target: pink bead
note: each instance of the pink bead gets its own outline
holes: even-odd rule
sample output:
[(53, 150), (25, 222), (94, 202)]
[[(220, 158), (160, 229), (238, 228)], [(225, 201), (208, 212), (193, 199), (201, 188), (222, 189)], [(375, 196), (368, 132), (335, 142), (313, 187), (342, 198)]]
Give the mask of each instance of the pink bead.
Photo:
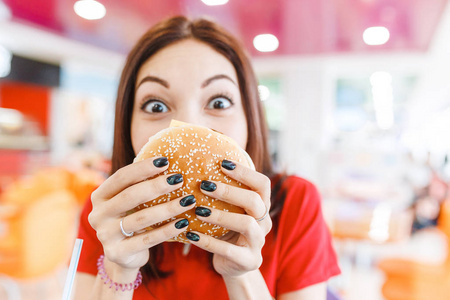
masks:
[(101, 275), (101, 278), (105, 285), (109, 284), (109, 288), (110, 288), (114, 287), (117, 292), (119, 289), (123, 291), (137, 289), (140, 285), (142, 282), (142, 274), (139, 270), (135, 281), (131, 283), (124, 284), (115, 282), (108, 276), (104, 267), (104, 255), (101, 255), (98, 260), (97, 262), (98, 274)]

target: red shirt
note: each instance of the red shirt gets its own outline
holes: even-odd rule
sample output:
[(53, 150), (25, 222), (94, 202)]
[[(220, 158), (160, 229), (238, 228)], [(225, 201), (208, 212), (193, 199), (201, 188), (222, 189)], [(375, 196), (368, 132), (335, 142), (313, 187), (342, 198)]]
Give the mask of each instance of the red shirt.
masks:
[[(263, 262), (260, 270), (272, 295), (276, 297), (282, 294), (298, 290), (308, 286), (325, 281), (331, 277), (340, 273), (335, 253), (333, 249), (329, 232), (322, 215), (319, 193), (313, 184), (299, 177), (292, 176), (286, 179), (284, 186), (287, 190), (285, 202), (279, 220), (277, 234), (272, 230), (266, 237), (266, 242), (262, 250)], [(172, 242), (164, 244), (164, 259), (160, 268), (165, 271), (171, 270), (174, 272), (165, 279), (153, 280), (140, 286), (134, 293), (134, 299), (228, 299), (226, 288), (222, 278), (211, 267), (208, 253), (202, 249), (192, 246), (187, 256), (182, 256), (183, 244)], [(81, 216), (79, 235), (84, 241), (77, 271), (97, 275), (96, 261), (103, 252), (102, 246), (96, 238), (96, 234), (87, 221), (87, 217), (92, 208), (91, 202), (88, 200)]]

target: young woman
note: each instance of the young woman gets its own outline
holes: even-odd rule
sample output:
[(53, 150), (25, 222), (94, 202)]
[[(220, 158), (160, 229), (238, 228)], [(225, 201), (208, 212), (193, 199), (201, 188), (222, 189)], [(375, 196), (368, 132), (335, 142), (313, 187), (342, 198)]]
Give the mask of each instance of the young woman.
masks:
[[(79, 235), (84, 241), (77, 276), (76, 299), (281, 299), (326, 299), (326, 280), (339, 272), (329, 233), (322, 217), (319, 195), (315, 187), (304, 179), (273, 174), (267, 146), (267, 130), (257, 90), (257, 82), (248, 58), (238, 42), (228, 33), (216, 24), (202, 19), (191, 21), (184, 17), (175, 17), (157, 24), (144, 35), (130, 53), (123, 71), (117, 96), (112, 175), (93, 193), (81, 216)], [(255, 171), (233, 162), (223, 161), (222, 172), (252, 188), (247, 190), (216, 182), (216, 190), (203, 193), (244, 208), (247, 214), (235, 214), (212, 209), (199, 219), (228, 228), (233, 232), (220, 240), (200, 233), (188, 234), (192, 247), (188, 252), (183, 244), (164, 242), (188, 229), (182, 220), (176, 220), (157, 229), (142, 233), (142, 229), (194, 208), (196, 202), (177, 199), (129, 215), (125, 213), (140, 204), (182, 187), (182, 177), (172, 174), (156, 176), (168, 168), (168, 160), (162, 157), (157, 157), (132, 164), (132, 160), (151, 135), (168, 127), (171, 119), (206, 126), (230, 136), (250, 154), (256, 167)]]

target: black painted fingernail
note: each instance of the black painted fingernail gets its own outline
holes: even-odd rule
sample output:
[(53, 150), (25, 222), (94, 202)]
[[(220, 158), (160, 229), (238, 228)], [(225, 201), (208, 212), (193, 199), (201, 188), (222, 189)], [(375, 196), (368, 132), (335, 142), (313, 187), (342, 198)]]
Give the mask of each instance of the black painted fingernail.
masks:
[(193, 195), (189, 195), (185, 197), (180, 200), (180, 205), (184, 207), (186, 207), (190, 205), (191, 205), (196, 202), (196, 200), (194, 196)]
[(155, 159), (153, 162), (154, 166), (160, 168), (165, 166), (168, 165), (169, 162), (167, 158), (165, 157), (160, 157), (162, 158)]
[(211, 215), (211, 210), (205, 207), (197, 207), (195, 210), (196, 215), (202, 216), (203, 217), (207, 217)]
[(200, 238), (199, 235), (196, 234), (191, 232), (187, 232), (186, 234), (186, 238), (187, 238), (192, 241), (196, 241), (195, 242), (199, 241)]
[(231, 161), (227, 160), (223, 160), (222, 163), (222, 167), (228, 170), (234, 170), (236, 168), (236, 164)]
[(206, 191), (212, 192), (216, 190), (217, 187), (215, 183), (208, 181), (205, 180), (201, 182), (201, 189), (202, 189)]
[(179, 183), (183, 182), (183, 178), (182, 174), (176, 174), (169, 176), (167, 179), (167, 183), (170, 185), (175, 185)]
[(175, 227), (178, 229), (181, 229), (189, 225), (189, 221), (187, 219), (183, 219), (175, 223)]

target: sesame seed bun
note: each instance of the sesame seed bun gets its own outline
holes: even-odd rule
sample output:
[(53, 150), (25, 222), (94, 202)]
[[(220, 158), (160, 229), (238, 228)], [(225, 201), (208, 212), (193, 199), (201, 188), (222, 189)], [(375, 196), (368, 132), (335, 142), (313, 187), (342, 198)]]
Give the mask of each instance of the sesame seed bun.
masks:
[[(179, 173), (183, 175), (184, 181), (182, 188), (138, 206), (137, 210), (163, 203), (183, 196), (194, 195), (196, 199), (196, 206), (210, 207), (237, 213), (246, 213), (241, 208), (205, 195), (200, 190), (200, 185), (203, 180), (208, 180), (226, 183), (232, 186), (247, 188), (246, 186), (225, 175), (221, 170), (221, 162), (225, 159), (240, 163), (249, 167), (255, 169), (252, 161), (248, 154), (231, 138), (205, 127), (180, 122), (172, 121), (171, 126), (159, 132), (150, 138), (137, 155), (134, 162), (141, 161), (148, 158), (163, 156), (167, 157), (169, 161), (169, 167), (163, 174)], [(196, 216), (194, 208), (186, 212), (164, 222), (156, 224), (147, 230), (152, 229), (179, 218), (186, 218), (190, 221), (187, 231), (197, 231), (215, 237), (221, 237), (229, 231), (223, 227), (200, 221)], [(183, 233), (170, 240), (185, 243), (189, 242)]]

